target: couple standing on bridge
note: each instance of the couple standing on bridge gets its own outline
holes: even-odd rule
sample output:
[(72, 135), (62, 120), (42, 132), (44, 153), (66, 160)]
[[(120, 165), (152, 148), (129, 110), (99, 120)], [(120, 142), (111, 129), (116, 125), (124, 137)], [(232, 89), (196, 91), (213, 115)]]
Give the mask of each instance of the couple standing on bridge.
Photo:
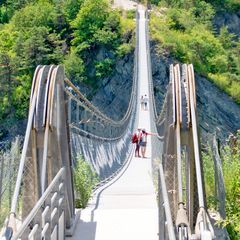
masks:
[(146, 94), (143, 96), (142, 94), (140, 101), (141, 106), (141, 110), (146, 110), (144, 111), (148, 110), (148, 106), (147, 108), (148, 102), (148, 98)]
[(139, 152), (141, 147), (141, 153), (143, 158), (146, 158), (145, 154), (146, 152), (147, 140), (147, 136), (150, 135), (158, 135), (155, 133), (146, 132), (146, 130), (144, 129), (138, 128), (136, 134), (135, 132), (132, 138), (132, 143), (134, 143), (136, 144), (135, 153), (135, 157), (141, 157)]

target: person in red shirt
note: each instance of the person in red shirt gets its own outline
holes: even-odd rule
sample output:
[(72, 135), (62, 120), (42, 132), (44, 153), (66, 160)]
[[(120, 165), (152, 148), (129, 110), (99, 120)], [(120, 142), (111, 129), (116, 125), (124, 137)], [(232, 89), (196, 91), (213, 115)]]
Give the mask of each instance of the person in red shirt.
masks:
[(135, 151), (135, 157), (141, 157), (139, 152), (140, 150), (140, 144), (139, 146), (140, 142), (141, 130), (142, 129), (138, 128), (136, 133), (137, 139), (136, 143), (135, 141), (136, 146)]

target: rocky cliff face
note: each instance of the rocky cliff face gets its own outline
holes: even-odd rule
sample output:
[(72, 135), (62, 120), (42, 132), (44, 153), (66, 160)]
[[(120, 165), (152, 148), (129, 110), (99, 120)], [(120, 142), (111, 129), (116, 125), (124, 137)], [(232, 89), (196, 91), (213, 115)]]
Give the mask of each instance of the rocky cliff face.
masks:
[[(201, 135), (204, 141), (205, 141), (208, 135), (216, 132), (218, 137), (223, 140), (227, 138), (230, 133), (234, 133), (238, 129), (240, 129), (240, 106), (235, 103), (229, 96), (222, 92), (210, 82), (203, 77), (196, 74), (196, 80), (197, 102), (198, 120), (200, 127)], [(156, 49), (156, 44), (152, 42), (151, 45), (152, 69), (153, 78), (156, 104), (158, 112), (161, 110), (161, 107), (169, 80), (169, 65), (177, 62), (170, 57), (168, 53), (163, 54), (159, 55)]]
[(227, 26), (230, 33), (234, 33), (239, 39), (240, 35), (240, 30), (239, 32), (240, 26), (240, 11), (236, 12), (238, 13), (231, 13), (221, 12), (216, 14), (213, 20), (213, 24), (217, 30), (218, 32), (222, 26)]
[(133, 78), (134, 60), (134, 54), (132, 53), (126, 56), (122, 59), (118, 60), (115, 71), (109, 76), (103, 80), (101, 85), (97, 92), (94, 96), (92, 100), (93, 104), (97, 106), (102, 111), (113, 119), (116, 120), (120, 120), (124, 115), (127, 110), (131, 94)]
[[(218, 137), (223, 140), (227, 138), (230, 133), (235, 133), (240, 127), (240, 106), (235, 103), (229, 96), (221, 91), (213, 84), (203, 77), (196, 74), (197, 107), (199, 124), (202, 138), (205, 141), (209, 134), (212, 134), (216, 132)], [(115, 72), (109, 77), (104, 79), (101, 87), (93, 98), (93, 103), (99, 107), (99, 109), (112, 118), (118, 120), (122, 118), (127, 109), (132, 87), (133, 71), (133, 53), (118, 62)], [(157, 43), (151, 42), (152, 73), (153, 77), (155, 97), (157, 110), (160, 113), (163, 101), (169, 81), (169, 65), (177, 62), (168, 53), (162, 54), (158, 54), (156, 48)]]

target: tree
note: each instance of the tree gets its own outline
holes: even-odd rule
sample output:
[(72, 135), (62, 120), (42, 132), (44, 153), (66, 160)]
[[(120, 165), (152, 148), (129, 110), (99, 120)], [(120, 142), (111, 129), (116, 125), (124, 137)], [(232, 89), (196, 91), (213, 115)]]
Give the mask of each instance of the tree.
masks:
[(15, 58), (15, 54), (12, 50), (13, 47), (15, 43), (15, 38), (16, 34), (15, 32), (11, 30), (11, 26), (8, 24), (6, 29), (1, 30), (0, 33), (0, 91), (0, 99), (2, 103), (1, 107), (0, 108), (0, 119), (7, 114), (11, 113), (12, 107), (12, 101), (13, 81), (13, 73), (15, 70), (14, 63), (13, 59)]
[(83, 73), (84, 75), (84, 63), (82, 59), (73, 51), (68, 55), (64, 61), (64, 65), (66, 70), (66, 74), (69, 78), (72, 81), (77, 84), (79, 82), (83, 80), (84, 80)]
[(104, 24), (103, 28), (96, 30), (96, 32), (93, 36), (96, 40), (96, 42), (100, 45), (104, 45), (109, 46), (114, 49), (115, 48), (120, 44), (121, 35), (120, 22), (120, 17), (118, 13), (119, 12), (113, 11), (111, 12), (109, 12), (109, 13), (105, 21), (104, 20)]
[(66, 0), (64, 4), (64, 11), (69, 22), (70, 21), (71, 21), (75, 19), (79, 11), (82, 4), (83, 4), (84, 0)]
[(86, 0), (83, 4), (76, 18), (73, 22), (72, 25), (75, 29), (74, 34), (75, 39), (73, 41), (73, 45), (77, 47), (78, 52), (81, 52), (82, 50), (90, 48), (95, 46), (95, 38), (94, 36), (96, 32), (104, 27), (104, 23), (108, 15), (108, 11), (109, 7), (106, 1), (104, 0)]
[(27, 32), (29, 28), (38, 27), (42, 27), (44, 26), (49, 28), (50, 29), (54, 29), (56, 26), (57, 19), (57, 15), (53, 5), (51, 4), (46, 0), (41, 0), (34, 4), (34, 3), (29, 4), (25, 7), (17, 11), (16, 12), (13, 17), (11, 22), (14, 26), (16, 31), (22, 31), (22, 35), (23, 34)]
[[(0, 69), (2, 75), (1, 78), (1, 86), (6, 90), (2, 92), (4, 105), (1, 109), (3, 114), (6, 114), (7, 106), (15, 107), (15, 117), (20, 118), (25, 117), (28, 105), (28, 101), (33, 73), (38, 64), (58, 64), (63, 60), (62, 41), (60, 35), (56, 30), (58, 25), (58, 13), (52, 4), (51, 4), (46, 0), (41, 0), (36, 3), (32, 1), (24, 7), (16, 11), (9, 24), (3, 26), (3, 28), (0, 32), (0, 49), (2, 64), (5, 66)], [(9, 107), (9, 114), (14, 115), (14, 114)], [(9, 97), (6, 98), (7, 91)], [(29, 1), (20, 1), (26, 3)]]

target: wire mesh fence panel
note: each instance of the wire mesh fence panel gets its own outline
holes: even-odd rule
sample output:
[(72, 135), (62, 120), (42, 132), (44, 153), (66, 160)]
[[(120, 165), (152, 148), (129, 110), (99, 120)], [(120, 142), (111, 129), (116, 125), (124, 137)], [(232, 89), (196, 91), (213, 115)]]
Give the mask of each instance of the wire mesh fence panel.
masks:
[(0, 227), (2, 227), (6, 218), (9, 213), (11, 206), (12, 197), (18, 169), (21, 149), (21, 147), (23, 139), (20, 137), (16, 137), (16, 139), (12, 142), (7, 141), (5, 142), (0, 142)]
[(35, 175), (36, 176), (34, 169), (35, 169), (34, 164), (32, 160), (32, 158), (27, 158), (25, 164), (25, 169), (23, 175), (22, 186), (20, 194), (22, 201), (22, 219), (26, 219), (25, 218), (29, 213), (34, 206), (34, 205), (37, 200), (36, 198), (35, 200), (36, 193)]
[(225, 203), (226, 199), (226, 195), (224, 179), (222, 165), (222, 161), (220, 157), (219, 152), (216, 136), (216, 135), (213, 136), (212, 147), (212, 153), (214, 162), (215, 174), (215, 184), (216, 194), (218, 201), (218, 209), (220, 214), (223, 219), (225, 219), (226, 215)]

